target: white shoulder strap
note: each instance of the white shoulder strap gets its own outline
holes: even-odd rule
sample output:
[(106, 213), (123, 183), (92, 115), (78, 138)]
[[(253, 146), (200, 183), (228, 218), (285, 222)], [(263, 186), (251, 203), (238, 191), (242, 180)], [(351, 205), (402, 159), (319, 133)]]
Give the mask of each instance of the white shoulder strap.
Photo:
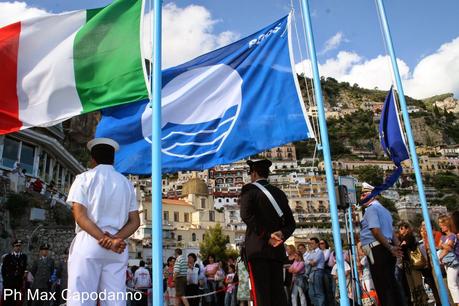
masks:
[(277, 202), (271, 194), (265, 187), (260, 184), (256, 182), (253, 182), (252, 184), (259, 188), (267, 197), (276, 211), (280, 218), (281, 217), (283, 216), (283, 213), (279, 206)]

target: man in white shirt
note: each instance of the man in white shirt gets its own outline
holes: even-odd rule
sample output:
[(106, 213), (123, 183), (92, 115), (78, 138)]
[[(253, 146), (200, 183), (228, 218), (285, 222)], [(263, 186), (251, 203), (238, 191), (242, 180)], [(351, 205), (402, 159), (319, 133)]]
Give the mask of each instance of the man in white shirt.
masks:
[[(94, 168), (77, 176), (69, 191), (67, 202), (71, 204), (74, 218), (76, 222), (76, 235), (70, 247), (68, 265), (68, 306), (79, 305), (94, 305), (95, 301), (91, 298), (84, 301), (81, 297), (87, 294), (104, 292), (121, 296), (126, 292), (125, 280), (126, 276), (125, 271), (128, 259), (128, 251), (124, 240), (136, 231), (140, 224), (137, 201), (133, 186), (128, 179), (114, 169), (113, 165), (115, 152), (119, 146), (114, 140), (106, 138), (96, 138), (88, 143), (88, 148), (91, 152)], [(126, 299), (100, 300), (100, 305), (126, 305)]]
[(148, 289), (151, 288), (151, 279), (149, 271), (145, 268), (145, 263), (142, 259), (139, 264), (139, 268), (135, 271), (134, 276), (133, 282), (134, 282), (135, 289), (142, 291), (142, 299), (136, 304), (140, 306), (145, 306), (148, 304), (148, 300), (147, 296), (148, 292)]

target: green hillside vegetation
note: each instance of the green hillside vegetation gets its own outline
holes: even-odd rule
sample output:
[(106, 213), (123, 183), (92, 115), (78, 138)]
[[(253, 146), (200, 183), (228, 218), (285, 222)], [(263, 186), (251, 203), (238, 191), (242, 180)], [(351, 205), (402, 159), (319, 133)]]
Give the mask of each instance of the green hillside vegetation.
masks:
[(437, 95), (423, 100), (423, 102), (426, 106), (427, 109), (432, 111), (433, 109), (433, 103), (437, 101), (441, 101), (454, 96), (454, 94), (452, 93), (447, 93), (445, 94)]
[[(351, 149), (374, 151), (377, 156), (382, 157), (381, 153), (375, 148), (379, 148), (378, 126), (379, 122), (379, 114), (375, 114), (371, 111), (359, 110), (351, 114), (337, 119), (328, 117), (327, 122), (332, 158), (357, 158), (351, 154)], [(420, 111), (416, 113), (411, 113), (410, 117), (412, 125), (414, 120), (420, 120), (426, 123), (416, 130), (416, 144), (432, 145), (436, 143), (431, 139), (431, 134), (424, 131), (428, 128), (442, 137), (436, 142), (449, 145), (459, 143), (459, 119), (458, 115), (432, 105), (436, 101), (443, 100), (453, 95), (451, 93), (435, 96), (425, 100), (419, 100), (406, 96), (407, 105), (416, 106)], [(361, 104), (365, 102), (383, 102), (387, 94), (387, 90), (361, 88), (356, 84), (351, 85), (347, 82), (339, 82), (332, 78), (322, 78), (321, 82), (324, 98), (325, 107), (328, 109), (339, 105), (343, 109), (359, 109)], [(312, 157), (314, 150), (314, 144), (311, 140), (307, 142), (296, 143), (297, 155), (299, 159)], [(306, 103), (308, 103), (306, 85), (308, 84), (309, 96), (313, 93), (311, 80), (299, 75), (299, 81)]]

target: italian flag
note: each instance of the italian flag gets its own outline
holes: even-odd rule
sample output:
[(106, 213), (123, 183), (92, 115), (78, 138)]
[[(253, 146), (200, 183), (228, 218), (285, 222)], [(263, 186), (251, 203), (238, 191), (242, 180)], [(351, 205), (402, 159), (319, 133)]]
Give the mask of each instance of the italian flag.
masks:
[(0, 135), (35, 126), (49, 126), (74, 116), (108, 107), (141, 100), (148, 97), (148, 88), (145, 68), (141, 51), (141, 29), (143, 10), (143, 0), (118, 0), (104, 8), (45, 16), (15, 23), (0, 29)]

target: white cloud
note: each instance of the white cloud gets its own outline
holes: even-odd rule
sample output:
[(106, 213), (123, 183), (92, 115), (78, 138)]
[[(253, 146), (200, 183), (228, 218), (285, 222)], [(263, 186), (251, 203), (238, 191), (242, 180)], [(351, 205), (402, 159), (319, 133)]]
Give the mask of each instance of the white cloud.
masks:
[(325, 42), (325, 45), (323, 50), (320, 54), (324, 54), (339, 47), (340, 43), (348, 41), (344, 38), (344, 36), (342, 32), (337, 32), (337, 33)]
[(14, 1), (16, 2), (6, 2), (0, 3), (0, 28), (7, 25), (18, 21), (32, 18), (49, 14), (45, 11), (37, 8), (28, 7), (26, 3), (22, 2)]
[[(205, 7), (196, 5), (190, 5), (182, 8), (178, 7), (173, 3), (169, 3), (163, 7), (162, 58), (164, 68), (180, 64), (212, 50), (228, 44), (238, 39), (240, 35), (230, 31), (226, 31), (214, 34), (214, 25), (219, 21), (212, 18), (211, 14)], [(0, 27), (14, 22), (48, 14), (46, 11), (28, 6), (25, 2), (8, 2), (4, 3), (0, 3)], [(145, 55), (151, 54), (151, 42), (150, 27), (145, 27), (145, 37), (144, 41)], [(145, 25), (150, 26), (150, 20), (145, 17)]]
[[(411, 72), (409, 67), (402, 59), (397, 59), (397, 61), (403, 84), (405, 93), (410, 96), (421, 99), (435, 95), (450, 92), (454, 93), (457, 98), (459, 94), (459, 46), (459, 36), (450, 42), (444, 44), (436, 51), (420, 60)], [(376, 87), (382, 90), (388, 89), (392, 83), (392, 73), (390, 60), (389, 56), (378, 55), (377, 57), (370, 59), (366, 59), (354, 52), (340, 51), (337, 56), (326, 60), (324, 64), (319, 64), (319, 70), (321, 75), (327, 77), (332, 77), (340, 81), (349, 82), (351, 85), (355, 83), (362, 87), (372, 89)], [(298, 73), (305, 72), (307, 76), (311, 76), (310, 62), (307, 60), (303, 63), (296, 64), (296, 69)]]
[(324, 65), (320, 66), (320, 70), (321, 74), (325, 75), (329, 75), (340, 76), (345, 75), (348, 70), (354, 65), (361, 62), (362, 58), (356, 53), (342, 51), (338, 53), (336, 58), (332, 58), (327, 60)]
[[(383, 90), (389, 88), (391, 84), (391, 75), (390, 57), (380, 55), (373, 59), (366, 60), (361, 56), (354, 52), (340, 51), (335, 58), (327, 59), (324, 64), (319, 64), (320, 75), (326, 77), (331, 77), (343, 82), (349, 82), (351, 85), (355, 83), (362, 87), (372, 89), (376, 87)], [(401, 75), (406, 77), (409, 72), (409, 67), (402, 61), (398, 59), (397, 61)], [(298, 63), (296, 67), (297, 72), (304, 72), (305, 70), (303, 63)], [(310, 68), (307, 68), (306, 75), (310, 77), (311, 75)], [(306, 67), (310, 67), (310, 63), (308, 59), (306, 62)]]
[[(191, 5), (181, 8), (172, 3), (168, 3), (163, 7), (162, 58), (162, 64), (164, 68), (174, 66), (185, 62), (210, 51), (228, 44), (238, 39), (239, 34), (229, 31), (213, 34), (214, 25), (219, 21), (212, 18), (211, 14), (205, 7), (196, 5)], [(144, 22), (149, 22), (147, 17)], [(149, 54), (148, 47), (146, 53)]]
[(450, 42), (444, 44), (432, 54), (425, 57), (417, 64), (413, 71), (411, 78), (406, 81), (406, 93), (415, 97), (422, 98), (444, 93), (450, 92), (454, 93), (456, 97), (459, 97), (459, 37), (457, 37)]

